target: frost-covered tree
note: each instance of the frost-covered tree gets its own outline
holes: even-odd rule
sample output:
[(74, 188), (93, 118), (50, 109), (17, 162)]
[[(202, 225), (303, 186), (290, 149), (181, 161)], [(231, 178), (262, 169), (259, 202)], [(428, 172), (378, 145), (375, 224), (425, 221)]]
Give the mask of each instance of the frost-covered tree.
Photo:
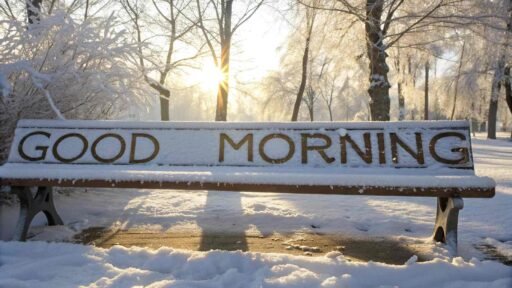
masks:
[[(446, 112), (448, 119), (470, 119), (476, 122), (488, 122), (488, 138), (494, 138), (496, 133), (496, 122), (498, 118), (498, 103), (507, 81), (506, 70), (512, 60), (508, 56), (510, 52), (511, 12), (511, 0), (487, 1), (460, 1), (453, 6), (449, 19), (449, 26), (453, 29), (447, 32), (454, 36), (443, 43), (448, 52), (458, 55), (447, 72), (454, 76), (443, 79), (445, 90), (451, 91), (452, 97), (444, 99), (445, 106), (450, 108)], [(489, 109), (481, 108), (486, 105)]]
[[(297, 100), (297, 93), (304, 86), (304, 96), (299, 103), (304, 109), (298, 110), (296, 120), (311, 119), (313, 114), (315, 120), (353, 120), (355, 116), (360, 110), (365, 111), (357, 116), (365, 119), (367, 100), (358, 91), (364, 89), (364, 81), (361, 76), (365, 68), (358, 53), (364, 48), (364, 42), (359, 42), (358, 33), (354, 33), (353, 21), (347, 21), (343, 18), (335, 17), (336, 13), (329, 11), (316, 11), (314, 33), (309, 33), (310, 24), (305, 19), (312, 16), (307, 14), (310, 8), (298, 5), (292, 12), (290, 16), (293, 28), (284, 47), (279, 69), (270, 73), (261, 83), (265, 91), (265, 99), (262, 105), (264, 115), (269, 119), (288, 120), (295, 109), (295, 104)], [(343, 53), (339, 53), (339, 47), (353, 47), (353, 49), (348, 49)], [(306, 65), (303, 65), (306, 54), (307, 58)], [(343, 33), (339, 33), (339, 29), (343, 29)]]
[(196, 0), (198, 24), (201, 30), (214, 63), (221, 73), (222, 78), (218, 85), (216, 112), (215, 121), (227, 121), (228, 103), (230, 72), (230, 62), (233, 37), (236, 31), (252, 18), (266, 0), (241, 0), (237, 1), (231, 0)]
[[(3, 61), (0, 65), (0, 162), (5, 159), (17, 120), (24, 118), (44, 118), (105, 119), (126, 116), (132, 111), (143, 111), (147, 106), (151, 93), (134, 65), (137, 47), (129, 43), (119, 21), (113, 14), (96, 17), (89, 16), (85, 21), (82, 13), (79, 17), (67, 12), (64, 5), (53, 8), (52, 14), (48, 14), (49, 9), (42, 10), (38, 21), (32, 23), (28, 30), (26, 18), (9, 17), (4, 14), (0, 21), (0, 57)], [(1, 6), (16, 15), (16, 11), (24, 11), (22, 4), (10, 3), (9, 7)]]
[(197, 36), (192, 33), (197, 26), (197, 20), (193, 20), (191, 1), (183, 0), (153, 0), (151, 4), (149, 1), (125, 0), (120, 2), (130, 23), (129, 27), (132, 37), (138, 48), (138, 62), (141, 73), (146, 81), (159, 95), (161, 120), (166, 121), (170, 120), (169, 108), (172, 88), (177, 86), (176, 80), (170, 83), (171, 75), (176, 75), (178, 69), (199, 56), (201, 52), (202, 41), (193, 41)]
[[(317, 13), (316, 9), (306, 6), (304, 9), (303, 18), (305, 25), (301, 25), (303, 30), (304, 45), (301, 64), (301, 78), (292, 113), (291, 121), (297, 121), (300, 107), (302, 102), (306, 103), (310, 116), (310, 120), (313, 121), (313, 110), (316, 94), (311, 84), (306, 87), (309, 78), (310, 83), (312, 80), (312, 71), (310, 55), (310, 49)], [(315, 1), (312, 3), (308, 3), (314, 6), (319, 1)], [(306, 90), (306, 98), (303, 97)], [(308, 70), (308, 65), (309, 67), (309, 73)]]
[(390, 120), (390, 98), (389, 91), (391, 87), (388, 74), (390, 70), (387, 62), (388, 50), (399, 42), (404, 36), (412, 34), (419, 35), (434, 26), (445, 22), (446, 18), (444, 12), (460, 0), (414, 1), (392, 0), (340, 0), (336, 1), (322, 1), (317, 5), (311, 5), (304, 1), (300, 1), (304, 5), (318, 9), (335, 11), (342, 15), (360, 23), (364, 26), (364, 39), (366, 47), (365, 53), (368, 64), (369, 81), (368, 92), (370, 99), (370, 109), (373, 121), (383, 121)]
[(497, 11), (501, 17), (496, 17), (503, 20), (495, 24), (502, 29), (495, 29), (496, 39), (489, 39), (493, 42), (498, 44), (499, 50), (495, 57), (495, 61), (493, 67), (493, 75), (489, 105), (488, 118), (488, 133), (487, 137), (491, 139), (496, 139), (496, 125), (498, 109), (498, 102), (500, 95), (501, 86), (503, 85), (507, 78), (505, 73), (507, 66), (507, 62), (512, 61), (508, 55), (510, 51), (510, 45), (512, 30), (512, 0), (508, 0), (504, 1), (499, 1), (501, 5), (499, 6), (502, 10)]

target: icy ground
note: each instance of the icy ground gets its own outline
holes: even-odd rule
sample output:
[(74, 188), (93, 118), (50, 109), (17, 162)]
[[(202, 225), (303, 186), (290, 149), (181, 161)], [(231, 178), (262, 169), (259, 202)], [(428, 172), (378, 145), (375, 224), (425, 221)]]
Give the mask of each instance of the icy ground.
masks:
[[(512, 268), (495, 261), (486, 261), (483, 254), (474, 246), (486, 244), (494, 246), (499, 253), (507, 257), (512, 257), (512, 142), (503, 140), (488, 141), (478, 137), (473, 142), (477, 174), (493, 177), (497, 183), (496, 196), (491, 199), (466, 199), (459, 221), (459, 257), (453, 258), (442, 246), (431, 243), (433, 261), (417, 263), (412, 259), (403, 265), (396, 266), (370, 262), (366, 263), (348, 262), (340, 252), (331, 252), (321, 257), (296, 256), (271, 254), (213, 251), (205, 253), (165, 248), (157, 250), (117, 247), (105, 249), (66, 243), (26, 242), (0, 242), (0, 287), (129, 287), (133, 286), (166, 287), (414, 287), (512, 287)], [(85, 193), (73, 193), (69, 196), (57, 195), (56, 204), (67, 225), (55, 228), (33, 229), (37, 234), (33, 240), (65, 240), (81, 229), (92, 226), (111, 226), (168, 230), (186, 230), (245, 231), (249, 233), (262, 233), (296, 231), (307, 231), (358, 236), (384, 236), (407, 241), (429, 242), (435, 211), (435, 198), (349, 196), (325, 196), (248, 193), (172, 191), (168, 190), (90, 190)], [(0, 213), (5, 238), (14, 222), (14, 208), (4, 208)]]

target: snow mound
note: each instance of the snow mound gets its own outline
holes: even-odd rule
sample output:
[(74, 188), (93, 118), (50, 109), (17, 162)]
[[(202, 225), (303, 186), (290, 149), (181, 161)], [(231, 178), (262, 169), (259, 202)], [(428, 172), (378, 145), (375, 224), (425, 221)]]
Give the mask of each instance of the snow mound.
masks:
[(348, 261), (342, 256), (309, 257), (288, 255), (214, 251), (206, 252), (197, 252), (174, 250), (170, 248), (163, 248), (156, 250), (116, 247), (105, 249), (73, 244), (37, 242), (0, 242), (0, 287), (77, 287), (82, 285), (90, 287), (130, 287), (139, 285), (153, 287), (499, 287), (508, 288), (512, 286), (512, 268), (496, 262), (472, 260), (468, 262), (459, 257), (449, 260), (435, 259), (429, 262), (417, 263), (411, 261), (406, 265), (389, 265), (371, 262), (367, 263), (357, 263)]

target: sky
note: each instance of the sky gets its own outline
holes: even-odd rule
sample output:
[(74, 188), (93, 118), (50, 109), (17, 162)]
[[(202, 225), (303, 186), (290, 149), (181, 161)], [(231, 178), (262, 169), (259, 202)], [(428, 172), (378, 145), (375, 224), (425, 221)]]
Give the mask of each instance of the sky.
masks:
[[(234, 64), (242, 63), (247, 64), (247, 68), (238, 72), (245, 74), (242, 79), (259, 79), (265, 76), (268, 71), (278, 69), (280, 60), (284, 49), (279, 49), (285, 45), (287, 35), (290, 31), (290, 27), (286, 21), (275, 9), (264, 5), (249, 21), (242, 26), (235, 36), (235, 42), (238, 47), (234, 50), (240, 53), (234, 60)], [(248, 38), (243, 36), (248, 34)]]

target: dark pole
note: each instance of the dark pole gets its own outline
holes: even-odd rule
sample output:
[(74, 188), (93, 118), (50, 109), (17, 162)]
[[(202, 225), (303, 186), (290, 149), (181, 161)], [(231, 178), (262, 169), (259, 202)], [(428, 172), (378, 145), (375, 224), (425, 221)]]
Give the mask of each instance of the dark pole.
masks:
[(425, 65), (425, 88), (424, 107), (424, 120), (429, 120), (429, 77), (429, 62), (428, 59)]

